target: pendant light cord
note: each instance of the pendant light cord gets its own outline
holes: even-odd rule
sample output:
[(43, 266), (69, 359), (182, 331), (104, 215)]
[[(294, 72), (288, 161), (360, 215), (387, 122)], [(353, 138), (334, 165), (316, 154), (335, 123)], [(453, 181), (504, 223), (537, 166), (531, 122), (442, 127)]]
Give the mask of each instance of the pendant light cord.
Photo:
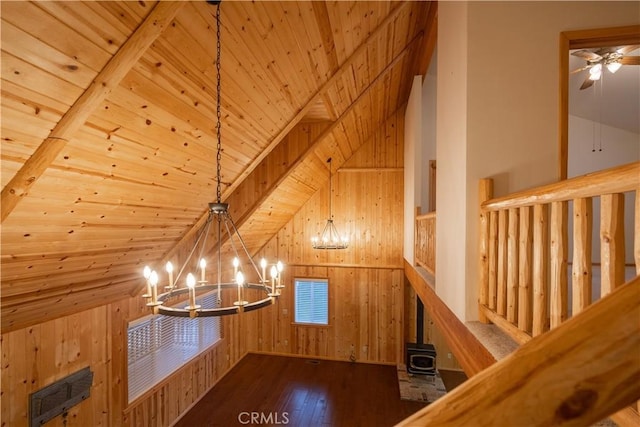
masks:
[(331, 201), (332, 197), (332, 172), (331, 168), (332, 164), (332, 158), (330, 158), (326, 161), (329, 163), (329, 220), (332, 220), (332, 205)]
[(217, 121), (216, 125), (217, 129), (217, 152), (216, 156), (217, 168), (216, 170), (217, 186), (216, 194), (218, 203), (221, 203), (221, 146), (221, 70), (220, 60), (221, 56), (221, 42), (220, 19), (220, 4), (218, 2), (216, 12), (217, 36), (217, 52), (216, 61), (217, 83), (217, 102), (216, 107)]

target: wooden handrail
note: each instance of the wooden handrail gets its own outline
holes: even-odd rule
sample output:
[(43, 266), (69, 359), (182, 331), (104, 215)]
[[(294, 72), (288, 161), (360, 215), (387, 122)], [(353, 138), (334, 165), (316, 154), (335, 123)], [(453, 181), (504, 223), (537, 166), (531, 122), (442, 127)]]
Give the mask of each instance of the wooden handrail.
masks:
[(486, 211), (493, 211), (530, 206), (538, 204), (565, 201), (579, 198), (592, 197), (606, 194), (621, 193), (638, 189), (640, 185), (640, 162), (632, 163), (592, 173), (582, 176), (535, 188), (514, 193), (507, 196), (492, 199), (482, 203), (481, 208)]
[(396, 426), (448, 426), (543, 425), (584, 426), (597, 422), (640, 399), (640, 327), (638, 321), (640, 317), (640, 275), (551, 331), (533, 339), (505, 358), (471, 378), (443, 397), (401, 422)]
[(424, 220), (434, 218), (436, 217), (436, 211), (432, 211), (421, 215), (416, 216), (416, 220)]

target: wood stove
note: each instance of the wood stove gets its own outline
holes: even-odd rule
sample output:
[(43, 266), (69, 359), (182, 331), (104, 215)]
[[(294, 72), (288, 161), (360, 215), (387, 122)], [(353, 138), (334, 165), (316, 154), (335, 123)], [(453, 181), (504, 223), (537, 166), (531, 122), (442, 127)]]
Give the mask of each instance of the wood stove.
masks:
[(436, 352), (435, 347), (431, 344), (409, 343), (408, 342), (407, 347), (406, 364), (408, 372), (413, 374), (428, 375), (436, 375)]
[(431, 344), (427, 344), (423, 343), (424, 327), (423, 328), (424, 307), (421, 300), (417, 297), (417, 326), (416, 330), (417, 339), (417, 343), (407, 343), (406, 350), (406, 363), (407, 371), (412, 374), (429, 375), (436, 375), (436, 348)]

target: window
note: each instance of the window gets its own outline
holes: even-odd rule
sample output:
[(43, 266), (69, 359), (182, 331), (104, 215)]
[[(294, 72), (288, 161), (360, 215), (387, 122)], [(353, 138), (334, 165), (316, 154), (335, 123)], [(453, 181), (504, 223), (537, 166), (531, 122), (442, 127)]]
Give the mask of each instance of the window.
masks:
[[(193, 319), (186, 317), (175, 317), (156, 315), (146, 317), (130, 323), (128, 327), (128, 401), (132, 401), (171, 374), (188, 361), (215, 343), (220, 340), (220, 317), (198, 317)], [(218, 307), (217, 292), (212, 292), (198, 297), (198, 304), (210, 307)]]
[(295, 279), (294, 291), (295, 305), (294, 321), (297, 323), (302, 323), (328, 325), (328, 279)]

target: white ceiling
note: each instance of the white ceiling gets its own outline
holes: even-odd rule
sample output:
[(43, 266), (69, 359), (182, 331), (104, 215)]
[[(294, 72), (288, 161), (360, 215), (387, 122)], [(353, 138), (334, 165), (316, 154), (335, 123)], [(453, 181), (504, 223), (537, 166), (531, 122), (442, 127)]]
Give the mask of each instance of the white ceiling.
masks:
[[(614, 75), (607, 70), (603, 70), (602, 78), (591, 87), (583, 90), (579, 89), (588, 74), (588, 70), (569, 75), (569, 114), (636, 133), (640, 133), (640, 66), (634, 65), (623, 65)], [(573, 70), (586, 65), (585, 60), (570, 54), (569, 69)], [(640, 55), (640, 48), (627, 54), (630, 55)]]

